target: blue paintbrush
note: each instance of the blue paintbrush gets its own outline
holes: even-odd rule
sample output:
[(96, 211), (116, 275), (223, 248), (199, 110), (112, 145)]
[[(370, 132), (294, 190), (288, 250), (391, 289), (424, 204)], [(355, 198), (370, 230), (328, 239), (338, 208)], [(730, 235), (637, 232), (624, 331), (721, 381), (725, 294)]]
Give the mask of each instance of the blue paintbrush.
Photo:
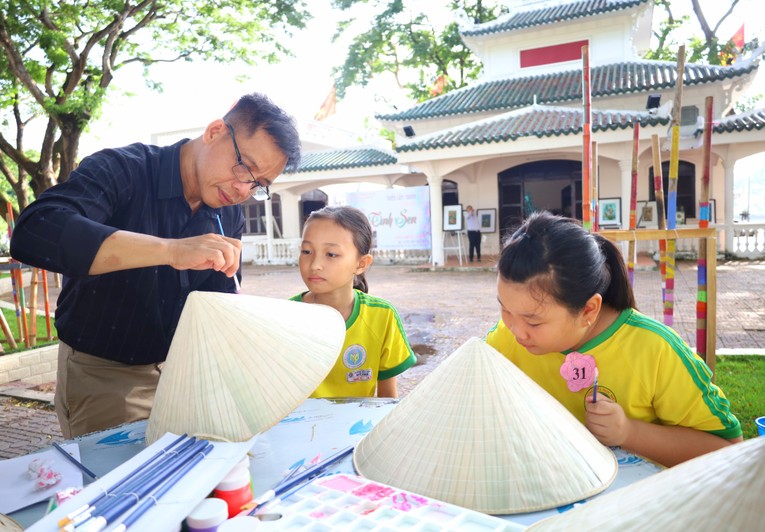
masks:
[(306, 470), (305, 472), (286, 482), (280, 482), (277, 486), (253, 500), (255, 506), (251, 508), (249, 515), (254, 515), (260, 507), (275, 498), (280, 496), (295, 487), (317, 476), (332, 464), (340, 460), (352, 452), (354, 447), (349, 446), (334, 454), (323, 461)]
[(213, 445), (203, 440), (199, 440), (181, 454), (170, 464), (157, 473), (145, 483), (128, 492), (123, 490), (118, 497), (114, 498), (114, 503), (98, 510), (98, 514), (78, 525), (76, 529), (91, 532), (97, 532), (105, 528), (112, 523), (154, 490), (201, 454), (203, 459)]
[(131, 526), (147, 512), (152, 507), (158, 504), (158, 500), (163, 496), (174, 486), (212, 450), (213, 445), (208, 443), (203, 449), (194, 455), (194, 457), (169, 477), (151, 493), (145, 497), (141, 503), (118, 525), (113, 530), (113, 532), (122, 532)]
[[(216, 214), (216, 216), (221, 235), (221, 236), (225, 236), (224, 230), (222, 224), (220, 217), (220, 215)], [(237, 276), (236, 273), (233, 278), (235, 283), (235, 285), (237, 292), (241, 291), (241, 287)]]
[(162, 462), (166, 458), (180, 451), (194, 442), (193, 438), (187, 440), (187, 435), (183, 434), (148, 460), (142, 464), (131, 473), (116, 483), (107, 490), (85, 505), (72, 512), (63, 518), (58, 522), (58, 526), (62, 528), (68, 525), (80, 523), (89, 517), (96, 506), (106, 504), (106, 499), (124, 489), (129, 489), (134, 482), (141, 479), (145, 473), (155, 470)]
[(56, 442), (52, 442), (52, 446), (59, 451), (60, 451), (63, 456), (77, 467), (86, 474), (94, 480), (98, 479), (97, 475), (90, 470), (84, 465), (67, 452), (67, 451)]

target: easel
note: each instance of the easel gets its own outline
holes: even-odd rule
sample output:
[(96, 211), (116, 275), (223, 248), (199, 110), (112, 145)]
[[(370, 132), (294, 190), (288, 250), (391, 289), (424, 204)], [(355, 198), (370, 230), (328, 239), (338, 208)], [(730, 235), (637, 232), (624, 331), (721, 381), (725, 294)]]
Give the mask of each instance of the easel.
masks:
[[(459, 263), (461, 268), (463, 261), (463, 254), (461, 236), (461, 231), (445, 231), (444, 234), (444, 246), (445, 256), (448, 260), (448, 255), (447, 251), (452, 250), (457, 250)], [(451, 244), (447, 246), (446, 238), (447, 234), (449, 237), (449, 242)]]

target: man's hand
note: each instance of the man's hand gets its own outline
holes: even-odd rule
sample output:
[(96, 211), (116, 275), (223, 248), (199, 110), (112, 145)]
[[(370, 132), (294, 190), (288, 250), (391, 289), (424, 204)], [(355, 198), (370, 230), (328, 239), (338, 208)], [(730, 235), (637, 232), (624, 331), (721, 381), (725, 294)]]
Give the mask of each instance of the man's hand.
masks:
[(233, 277), (239, 269), (242, 243), (236, 239), (213, 234), (204, 235), (169, 241), (172, 259), (169, 265), (178, 270), (197, 270), (212, 269), (216, 271), (221, 271), (229, 277)]
[(153, 236), (125, 231), (117, 231), (108, 237), (102, 244), (91, 266), (89, 274), (96, 275), (136, 268), (167, 265), (179, 270), (200, 270), (211, 269), (222, 272), (229, 277), (233, 277), (239, 268), (241, 253), (241, 241), (212, 233), (183, 239), (166, 239)]

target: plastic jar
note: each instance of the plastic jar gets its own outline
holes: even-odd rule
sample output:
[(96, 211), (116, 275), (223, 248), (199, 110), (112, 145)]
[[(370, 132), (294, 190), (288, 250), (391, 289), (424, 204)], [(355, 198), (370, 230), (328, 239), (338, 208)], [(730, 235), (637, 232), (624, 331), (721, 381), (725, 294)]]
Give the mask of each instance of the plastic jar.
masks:
[(221, 499), (226, 502), (228, 509), (228, 518), (233, 517), (240, 513), (243, 506), (253, 500), (254, 496), (250, 486), (251, 479), (249, 470), (243, 467), (237, 466), (218, 484), (213, 493), (214, 497)]
[(219, 525), (228, 519), (228, 506), (224, 500), (217, 498), (208, 498), (199, 503), (186, 519), (186, 524), (190, 532), (216, 532)]

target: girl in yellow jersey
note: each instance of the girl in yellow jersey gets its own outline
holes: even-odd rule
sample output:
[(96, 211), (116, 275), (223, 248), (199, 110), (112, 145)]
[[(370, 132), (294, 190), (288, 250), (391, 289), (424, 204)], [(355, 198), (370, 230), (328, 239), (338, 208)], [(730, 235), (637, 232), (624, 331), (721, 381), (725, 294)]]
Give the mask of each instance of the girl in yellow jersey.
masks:
[(671, 328), (639, 313), (621, 254), (614, 244), (597, 234), (589, 233), (575, 220), (542, 212), (533, 214), (505, 243), (498, 262), (497, 292), (502, 318), (485, 339), (564, 405), (605, 445), (618, 446), (664, 465), (670, 466), (741, 440), (742, 429), (723, 393), (712, 381), (710, 369)]
[(338, 310), (346, 321), (346, 339), (336, 364), (325, 379), (313, 393), (311, 397), (373, 397), (397, 397), (396, 377), (417, 361), (409, 344), (398, 313), (390, 303), (383, 299), (369, 295), (365, 273), (374, 260), (370, 252), (372, 241), (372, 228), (363, 212), (353, 207), (341, 206), (324, 208), (311, 214), (304, 225), (299, 264), (301, 276), (308, 290), (290, 299), (298, 301), (328, 305)]

